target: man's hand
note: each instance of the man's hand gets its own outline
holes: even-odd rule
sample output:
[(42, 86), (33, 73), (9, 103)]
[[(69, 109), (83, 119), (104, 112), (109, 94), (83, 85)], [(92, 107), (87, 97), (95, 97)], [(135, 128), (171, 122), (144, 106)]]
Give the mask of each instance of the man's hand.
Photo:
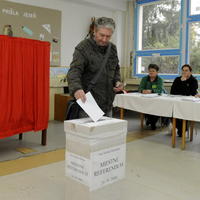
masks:
[(117, 81), (114, 88), (112, 89), (116, 92), (122, 91), (124, 87), (123, 88), (123, 83), (118, 81)]
[(77, 90), (74, 94), (74, 97), (77, 99), (81, 99), (83, 103), (87, 100), (86, 99), (85, 92), (81, 89)]

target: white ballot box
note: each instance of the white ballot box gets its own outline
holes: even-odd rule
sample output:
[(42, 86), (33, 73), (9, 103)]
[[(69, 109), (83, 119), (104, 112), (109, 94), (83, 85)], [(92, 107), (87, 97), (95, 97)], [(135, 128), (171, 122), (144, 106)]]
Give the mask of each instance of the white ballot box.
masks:
[(64, 122), (64, 128), (66, 135), (66, 176), (69, 177), (80, 184), (88, 188), (88, 191), (92, 191), (95, 190), (124, 178), (125, 174), (126, 141), (127, 129), (127, 121), (123, 120), (105, 117), (102, 117), (98, 122), (92, 122), (90, 118), (86, 118), (74, 120), (69, 120)]

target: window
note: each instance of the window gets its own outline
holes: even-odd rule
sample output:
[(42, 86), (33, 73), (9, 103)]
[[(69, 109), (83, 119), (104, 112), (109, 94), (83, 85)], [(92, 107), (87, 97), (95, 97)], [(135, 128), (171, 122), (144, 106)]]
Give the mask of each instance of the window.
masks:
[(171, 74), (178, 73), (178, 68), (177, 68), (179, 61), (179, 56), (144, 56), (142, 57), (138, 57), (138, 63), (140, 67), (138, 69), (138, 73), (148, 73), (148, 65), (151, 63), (156, 63), (160, 68), (159, 73), (162, 74)]
[(200, 74), (200, 21), (198, 22), (191, 22), (189, 25), (189, 47), (188, 52), (189, 58), (189, 62), (191, 65), (193, 69), (193, 73), (196, 74)]
[(180, 1), (178, 0), (172, 0), (174, 1), (158, 2), (154, 3), (140, 6), (139, 13), (141, 19), (139, 24), (139, 28), (140, 32), (139, 31), (138, 37), (140, 41), (138, 50), (160, 49), (164, 49), (179, 48), (180, 28), (179, 21)]
[(186, 40), (189, 42), (187, 42), (186, 55), (186, 62), (191, 64), (191, 65), (193, 69), (193, 74), (197, 74), (196, 75), (200, 74), (200, 5), (198, 1), (196, 0), (188, 0), (187, 2), (189, 6), (189, 13), (188, 13), (186, 21), (187, 21), (187, 36)]
[(156, 63), (160, 68), (160, 75), (164, 78), (173, 78), (177, 76), (181, 73), (181, 66), (184, 64), (190, 64), (193, 69), (193, 74), (200, 79), (200, 5), (198, 0), (137, 0), (136, 4), (135, 25), (135, 36), (134, 59), (134, 76), (138, 76), (138, 77), (146, 75), (148, 72), (147, 68), (150, 63)]
[(190, 7), (190, 15), (195, 15), (200, 14), (200, 5), (198, 0), (191, 0)]
[(181, 33), (180, 29), (181, 25), (180, 21), (181, 11), (181, 0), (167, 0), (163, 1), (153, 0), (138, 0), (136, 8), (136, 35), (134, 64), (135, 68), (134, 70), (134, 75), (139, 76), (143, 76), (148, 72), (147, 68), (150, 63), (158, 64), (160, 68), (160, 74), (166, 77), (170, 76), (174, 76), (179, 73), (180, 62), (181, 58)]

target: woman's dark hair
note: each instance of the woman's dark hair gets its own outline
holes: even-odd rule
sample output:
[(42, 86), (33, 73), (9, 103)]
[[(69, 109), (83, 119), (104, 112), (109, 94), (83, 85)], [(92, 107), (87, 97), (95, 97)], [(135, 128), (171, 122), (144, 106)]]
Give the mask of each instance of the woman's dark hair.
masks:
[(152, 69), (156, 69), (154, 70), (159, 71), (159, 67), (155, 64), (149, 64), (148, 69), (148, 70)]
[(188, 67), (191, 73), (192, 71), (192, 67), (188, 64), (184, 64), (181, 69), (183, 70), (184, 67)]

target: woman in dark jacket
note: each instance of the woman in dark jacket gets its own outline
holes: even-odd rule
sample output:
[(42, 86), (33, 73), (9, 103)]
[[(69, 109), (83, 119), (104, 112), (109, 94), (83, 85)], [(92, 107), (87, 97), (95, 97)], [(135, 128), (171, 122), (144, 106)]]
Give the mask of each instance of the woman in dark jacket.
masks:
[[(171, 92), (170, 93), (174, 95), (181, 95), (190, 96), (190, 95), (194, 96), (197, 94), (198, 84), (197, 79), (193, 76), (192, 75), (192, 68), (190, 65), (186, 64), (182, 66), (182, 74), (181, 76), (176, 78), (173, 83), (171, 88)], [(178, 119), (177, 120), (176, 126), (178, 131), (177, 132), (178, 136), (181, 137), (182, 135), (182, 120)]]

